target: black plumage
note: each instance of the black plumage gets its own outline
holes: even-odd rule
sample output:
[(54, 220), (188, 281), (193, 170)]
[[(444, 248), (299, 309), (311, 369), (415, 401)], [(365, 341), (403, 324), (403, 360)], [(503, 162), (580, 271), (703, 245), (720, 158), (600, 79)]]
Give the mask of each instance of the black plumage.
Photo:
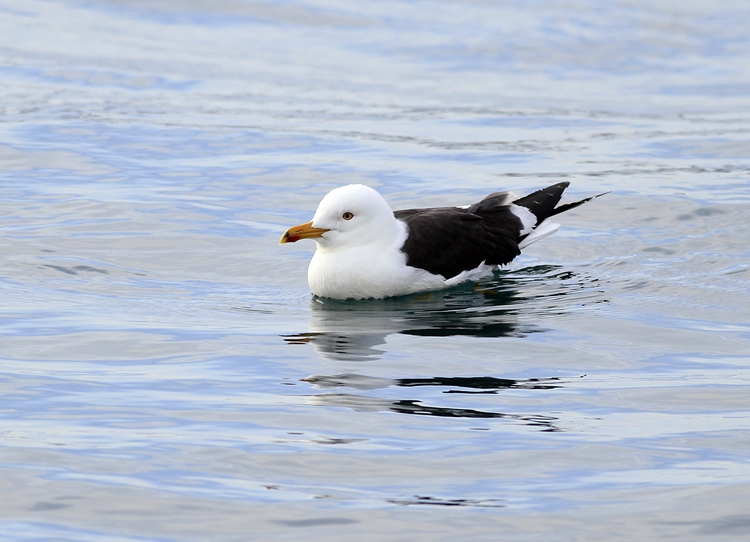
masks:
[(556, 207), (569, 183), (561, 182), (510, 202), (508, 192), (491, 194), (479, 202), (466, 208), (451, 207), (401, 210), (394, 212), (394, 216), (408, 225), (408, 236), (401, 250), (407, 255), (407, 266), (417, 267), (449, 279), (465, 271), (473, 270), (483, 263), (490, 265), (505, 265), (520, 254), (519, 244), (529, 235), (521, 235), (524, 226), (520, 218), (512, 210), (511, 205), (526, 207), (536, 218), (535, 227), (547, 218), (580, 205), (591, 198)]

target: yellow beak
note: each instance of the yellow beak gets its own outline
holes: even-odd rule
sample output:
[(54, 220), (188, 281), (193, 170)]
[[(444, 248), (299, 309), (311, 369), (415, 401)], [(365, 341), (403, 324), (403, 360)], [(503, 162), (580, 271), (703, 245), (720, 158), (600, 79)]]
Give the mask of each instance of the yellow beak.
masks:
[(301, 239), (314, 238), (320, 238), (324, 232), (330, 231), (327, 229), (312, 227), (312, 221), (307, 223), (295, 226), (288, 229), (282, 236), (280, 240), (280, 244), (291, 243), (295, 242)]

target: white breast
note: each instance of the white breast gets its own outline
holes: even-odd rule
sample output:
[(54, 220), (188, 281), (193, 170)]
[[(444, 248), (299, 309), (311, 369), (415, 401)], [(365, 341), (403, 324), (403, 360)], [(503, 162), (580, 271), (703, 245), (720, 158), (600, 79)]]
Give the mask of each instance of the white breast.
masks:
[(362, 245), (327, 248), (319, 245), (311, 261), (308, 271), (308, 280), (311, 291), (317, 296), (338, 299), (354, 299), (381, 298), (446, 287), (442, 276), (431, 274), (424, 270), (406, 266), (406, 255), (400, 249), (407, 235), (406, 225), (399, 221), (400, 235), (394, 239), (383, 238), (375, 242)]

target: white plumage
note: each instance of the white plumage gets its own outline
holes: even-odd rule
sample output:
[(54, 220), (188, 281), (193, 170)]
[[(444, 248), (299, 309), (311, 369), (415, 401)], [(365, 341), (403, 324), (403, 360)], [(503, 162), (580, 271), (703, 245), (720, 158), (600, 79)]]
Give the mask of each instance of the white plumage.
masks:
[[(317, 248), (308, 268), (308, 282), (311, 290), (316, 296), (338, 299), (380, 298), (407, 294), (422, 291), (440, 289), (446, 286), (445, 278), (422, 269), (406, 266), (406, 254), (400, 251), (409, 233), (405, 223), (397, 220), (387, 203), (377, 191), (364, 185), (348, 185), (333, 190), (326, 195), (320, 203), (312, 221), (313, 226), (329, 230), (316, 240)], [(343, 218), (345, 212), (353, 213), (353, 218), (347, 220)]]

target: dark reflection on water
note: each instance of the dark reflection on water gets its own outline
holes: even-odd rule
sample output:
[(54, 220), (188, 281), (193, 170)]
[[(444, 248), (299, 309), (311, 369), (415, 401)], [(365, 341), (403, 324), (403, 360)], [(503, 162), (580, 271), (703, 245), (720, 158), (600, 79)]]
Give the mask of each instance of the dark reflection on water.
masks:
[(381, 300), (347, 301), (313, 298), (311, 304), (310, 332), (282, 336), (290, 344), (311, 344), (322, 358), (331, 359), (367, 361), (381, 356), (383, 351), (374, 347), (385, 343), (386, 336), (395, 333), (408, 335), (442, 337), (461, 335), (480, 337), (520, 337), (545, 330), (534, 321), (539, 317), (562, 314), (571, 307), (606, 302), (597, 280), (556, 266), (536, 266), (513, 271), (497, 271), (492, 276), (475, 283), (466, 283), (450, 289)]
[[(342, 374), (329, 376), (312, 375), (301, 380), (312, 384), (318, 388), (330, 389), (340, 387), (346, 387), (365, 390), (395, 386), (408, 388), (422, 386), (448, 387), (442, 393), (467, 393), (494, 394), (503, 389), (524, 389), (549, 390), (562, 387), (561, 381), (557, 377), (519, 380), (488, 377), (445, 377), (388, 379), (356, 374)], [(561, 431), (553, 424), (558, 418), (541, 415), (521, 415), (463, 408), (433, 406), (423, 405), (420, 400), (404, 399), (386, 399), (353, 394), (335, 393), (328, 393), (313, 396), (309, 399), (313, 404), (323, 406), (345, 407), (358, 411), (380, 411), (389, 410), (397, 413), (450, 418), (500, 418), (520, 421), (527, 425), (541, 427), (543, 431)]]
[(432, 377), (434, 378), (414, 379), (399, 379), (399, 385), (404, 387), (423, 386), (457, 386), (478, 389), (483, 391), (452, 390), (448, 390), (443, 393), (486, 393), (493, 394), (497, 393), (497, 388), (553, 389), (560, 387), (559, 385), (551, 383), (558, 380), (557, 378), (531, 379), (524, 381), (518, 381), (510, 379), (500, 379), (492, 377)]
[(417, 505), (441, 506), (452, 507), (468, 507), (491, 508), (503, 508), (507, 506), (498, 499), (444, 499), (428, 496), (415, 495), (411, 498), (393, 499), (387, 499), (390, 503), (404, 506)]
[[(490, 377), (442, 377), (420, 378), (389, 379), (356, 374), (341, 374), (329, 376), (312, 375), (300, 380), (312, 384), (318, 388), (330, 388), (345, 387), (360, 389), (374, 389), (392, 386), (408, 387), (427, 386), (468, 388), (474, 390), (483, 390), (478, 393), (496, 393), (501, 389), (540, 389), (547, 390), (562, 387), (560, 379), (556, 377), (518, 380)], [(443, 393), (472, 393), (472, 391), (449, 389)]]
[(505, 419), (519, 421), (525, 425), (540, 427), (543, 432), (558, 432), (562, 430), (554, 424), (559, 418), (542, 415), (526, 415), (495, 412), (464, 408), (431, 406), (422, 404), (421, 401), (405, 399), (401, 400), (388, 399), (352, 394), (322, 394), (309, 397), (311, 405), (348, 408), (360, 412), (390, 411), (402, 414), (406, 414), (447, 418), (484, 419)]

